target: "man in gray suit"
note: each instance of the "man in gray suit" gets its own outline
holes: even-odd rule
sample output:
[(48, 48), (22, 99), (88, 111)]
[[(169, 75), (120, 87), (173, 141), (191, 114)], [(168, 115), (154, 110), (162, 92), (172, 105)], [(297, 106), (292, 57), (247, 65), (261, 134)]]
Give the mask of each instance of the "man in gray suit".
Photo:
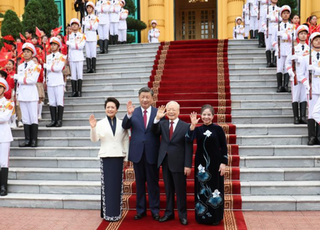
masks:
[[(188, 225), (187, 216), (186, 181), (186, 176), (189, 176), (191, 172), (192, 162), (192, 154), (193, 152), (192, 143), (186, 141), (185, 136), (190, 126), (190, 125), (183, 121), (179, 120), (180, 106), (177, 102), (171, 101), (167, 103), (166, 107), (162, 106), (159, 107), (153, 126), (153, 131), (158, 134), (161, 134), (161, 140), (158, 158), (158, 167), (162, 166), (163, 175), (166, 193), (166, 208), (165, 215), (159, 219), (159, 222), (163, 222), (174, 219), (174, 194), (176, 191), (179, 218), (182, 225)], [(161, 120), (166, 114), (169, 120)]]

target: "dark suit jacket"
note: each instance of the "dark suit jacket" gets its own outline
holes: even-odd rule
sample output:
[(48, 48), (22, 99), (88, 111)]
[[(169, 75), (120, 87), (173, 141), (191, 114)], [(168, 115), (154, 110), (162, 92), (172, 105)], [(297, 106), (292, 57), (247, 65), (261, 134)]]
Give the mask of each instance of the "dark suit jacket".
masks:
[(187, 142), (185, 136), (190, 126), (190, 125), (183, 121), (179, 119), (172, 136), (171, 140), (169, 140), (169, 120), (162, 120), (157, 124), (153, 124), (153, 132), (161, 134), (161, 140), (158, 158), (158, 168), (161, 165), (166, 155), (168, 155), (168, 162), (169, 168), (171, 172), (184, 172), (184, 167), (192, 168), (192, 157), (193, 151), (192, 144), (194, 143)]
[(158, 152), (160, 143), (160, 139), (158, 134), (152, 132), (152, 125), (155, 117), (157, 113), (157, 109), (151, 106), (151, 113), (147, 129), (145, 129), (144, 124), (141, 107), (139, 105), (134, 111), (130, 120), (126, 114), (123, 120), (122, 125), (124, 129), (131, 129), (131, 138), (129, 148), (129, 160), (137, 164), (141, 159), (143, 152), (145, 151), (147, 162), (150, 164), (157, 164)]

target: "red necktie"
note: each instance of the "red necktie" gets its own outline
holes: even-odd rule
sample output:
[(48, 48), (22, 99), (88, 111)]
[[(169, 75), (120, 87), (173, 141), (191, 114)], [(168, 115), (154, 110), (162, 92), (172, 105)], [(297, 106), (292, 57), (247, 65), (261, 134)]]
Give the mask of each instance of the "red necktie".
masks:
[(144, 116), (143, 114), (144, 124), (145, 128), (147, 128), (147, 110), (144, 110)]
[(170, 141), (171, 140), (173, 133), (173, 126), (174, 122), (172, 120), (170, 123), (169, 136)]

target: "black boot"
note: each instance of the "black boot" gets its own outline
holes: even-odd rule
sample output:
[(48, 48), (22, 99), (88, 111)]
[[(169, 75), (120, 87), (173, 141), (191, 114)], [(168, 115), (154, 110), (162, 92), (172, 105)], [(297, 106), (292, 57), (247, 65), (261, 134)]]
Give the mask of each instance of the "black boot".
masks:
[(262, 35), (262, 48), (265, 48), (266, 46), (265, 41), (265, 37), (263, 32)]
[(56, 124), (56, 108), (55, 106), (51, 106), (49, 107), (50, 111), (51, 119), (51, 123), (45, 126), (48, 127), (54, 127)]
[(63, 114), (64, 108), (63, 106), (58, 106), (58, 119), (56, 124), (55, 127), (62, 127)]
[(282, 92), (282, 73), (280, 72), (276, 74), (277, 78), (277, 90), (278, 94), (280, 92)]
[(250, 35), (250, 39), (254, 39), (253, 30), (251, 30), (249, 31)]
[(293, 102), (292, 105), (293, 112), (294, 118), (294, 124), (300, 124), (299, 120), (298, 109), (298, 102)]
[(244, 39), (248, 39), (248, 37), (244, 37)]
[(110, 36), (110, 40), (109, 38), (110, 42), (110, 45), (113, 45), (114, 39), (113, 37), (115, 36), (111, 35)]
[(0, 196), (6, 196), (8, 192), (7, 188), (8, 180), (8, 168), (1, 167), (3, 168), (1, 168), (0, 181), (0, 185), (1, 183), (0, 190)]
[(99, 39), (101, 40), (97, 41), (99, 42), (100, 51), (99, 54), (104, 54), (105, 53), (104, 48), (104, 40)]
[(77, 90), (78, 88), (77, 93), (78, 97), (82, 97), (82, 81), (80, 78), (78, 81), (78, 86)]
[(289, 81), (290, 77), (288, 73), (285, 73), (284, 76), (284, 84), (283, 88), (284, 92), (291, 92), (289, 89), (288, 84), (289, 86)]
[(96, 58), (92, 58), (92, 73), (96, 73)]
[(115, 35), (114, 38), (114, 43), (115, 45), (118, 44), (118, 35)]
[(92, 73), (92, 59), (88, 58), (86, 58), (87, 69), (86, 73)]
[(266, 51), (267, 66), (267, 67), (271, 67), (271, 51), (269, 50)]
[(263, 44), (263, 41), (262, 40), (264, 35), (262, 34), (264, 33), (258, 33), (258, 47), (261, 48), (262, 48)]
[(271, 67), (276, 67), (277, 65), (277, 56), (275, 56), (275, 51), (272, 51), (272, 60), (270, 68)]
[(108, 53), (108, 50), (109, 40), (105, 39), (107, 40), (104, 40), (104, 43), (105, 53)]
[(258, 30), (255, 30), (254, 32), (254, 36), (257, 40), (258, 38)]
[(320, 126), (317, 122), (316, 125), (316, 144), (318, 144), (319, 146), (320, 142)]
[(310, 145), (314, 145), (316, 144), (316, 140), (317, 140), (315, 136), (316, 135), (315, 120), (313, 119), (308, 119), (308, 143), (306, 144)]
[(30, 147), (31, 145), (30, 137), (31, 129), (31, 125), (25, 125), (24, 123), (24, 127), (25, 141), (21, 144), (19, 144), (19, 147)]
[(77, 81), (75, 80), (71, 80), (72, 92), (72, 94), (67, 97), (78, 97), (77, 88)]
[(31, 127), (31, 147), (37, 147), (38, 131), (38, 124), (32, 124)]
[(300, 105), (300, 124), (307, 124), (306, 112), (307, 102), (301, 102)]

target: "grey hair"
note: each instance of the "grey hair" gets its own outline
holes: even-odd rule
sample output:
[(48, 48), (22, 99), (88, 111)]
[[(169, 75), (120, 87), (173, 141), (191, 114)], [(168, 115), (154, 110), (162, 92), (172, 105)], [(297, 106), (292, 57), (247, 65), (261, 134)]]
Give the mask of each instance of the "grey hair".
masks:
[(166, 105), (166, 109), (170, 104), (173, 104), (177, 105), (177, 106), (180, 111), (180, 104), (175, 101), (169, 101)]
[(150, 93), (152, 97), (154, 94), (153, 90), (148, 87), (142, 87), (139, 91), (139, 95), (144, 92), (146, 93)]

